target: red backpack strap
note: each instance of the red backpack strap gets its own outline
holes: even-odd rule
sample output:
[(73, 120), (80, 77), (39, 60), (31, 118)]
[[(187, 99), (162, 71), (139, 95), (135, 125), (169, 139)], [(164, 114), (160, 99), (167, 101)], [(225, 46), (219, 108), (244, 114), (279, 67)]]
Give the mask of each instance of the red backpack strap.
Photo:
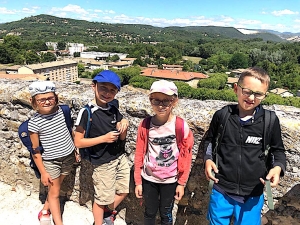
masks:
[(179, 147), (182, 142), (184, 138), (184, 120), (180, 117), (176, 116), (175, 128), (175, 132), (177, 145)]

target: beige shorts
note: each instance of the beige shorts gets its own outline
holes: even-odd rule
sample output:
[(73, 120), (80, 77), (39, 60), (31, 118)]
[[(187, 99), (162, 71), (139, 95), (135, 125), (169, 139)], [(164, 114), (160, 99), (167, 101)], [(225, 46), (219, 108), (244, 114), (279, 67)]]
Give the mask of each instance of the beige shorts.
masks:
[(73, 168), (73, 164), (75, 163), (75, 153), (73, 152), (67, 156), (62, 157), (51, 160), (43, 160), (43, 163), (46, 170), (50, 175), (52, 179), (55, 179), (61, 176), (62, 175), (69, 175)]
[(95, 193), (94, 194), (94, 198), (95, 202), (99, 205), (108, 205), (114, 202), (115, 194), (129, 193), (130, 170), (127, 158), (125, 153), (118, 158), (108, 163), (99, 166), (95, 166), (93, 171), (93, 175), (92, 175)]

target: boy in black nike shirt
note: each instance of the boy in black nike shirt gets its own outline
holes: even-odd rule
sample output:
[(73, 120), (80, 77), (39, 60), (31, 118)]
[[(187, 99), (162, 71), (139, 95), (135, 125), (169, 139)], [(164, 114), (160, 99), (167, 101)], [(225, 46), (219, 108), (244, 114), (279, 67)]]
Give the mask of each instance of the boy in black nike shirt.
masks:
[[(262, 69), (256, 67), (245, 70), (241, 75), (237, 84), (234, 85), (234, 90), (237, 95), (238, 100), (238, 104), (231, 107), (230, 115), (225, 127), (225, 131), (216, 155), (218, 159), (218, 168), (213, 160), (213, 151), (218, 130), (221, 123), (221, 109), (215, 113), (211, 122), (205, 142), (205, 173), (207, 178), (214, 181), (207, 217), (211, 224), (229, 224), (233, 216), (235, 225), (261, 225), (261, 210), (264, 203), (263, 190), (265, 182), (264, 179), (269, 180), (274, 188), (279, 182), (279, 177), (284, 175), (286, 163), (285, 151), (281, 136), (281, 130), (278, 118), (276, 116), (273, 129), (265, 131), (270, 133), (271, 140), (270, 145), (270, 151), (274, 156), (273, 168), (267, 173), (265, 161), (260, 157), (264, 149), (263, 136), (264, 138), (264, 117), (265, 111), (260, 104), (266, 96), (270, 81), (269, 75)], [(212, 172), (214, 170), (215, 177)]]

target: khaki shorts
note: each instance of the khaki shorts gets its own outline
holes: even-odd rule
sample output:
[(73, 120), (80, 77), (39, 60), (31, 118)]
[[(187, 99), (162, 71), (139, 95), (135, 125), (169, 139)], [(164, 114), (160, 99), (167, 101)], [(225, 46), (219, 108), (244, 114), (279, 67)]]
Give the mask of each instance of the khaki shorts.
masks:
[(62, 175), (69, 175), (73, 168), (73, 164), (75, 163), (75, 154), (73, 151), (70, 155), (58, 158), (51, 160), (43, 160), (43, 163), (46, 170), (50, 175), (52, 179), (55, 179), (61, 176)]
[(130, 170), (127, 158), (125, 154), (123, 154), (116, 159), (108, 163), (99, 166), (95, 166), (93, 171), (93, 175), (92, 175), (95, 193), (94, 194), (95, 203), (99, 205), (108, 205), (114, 202), (115, 194), (129, 193)]

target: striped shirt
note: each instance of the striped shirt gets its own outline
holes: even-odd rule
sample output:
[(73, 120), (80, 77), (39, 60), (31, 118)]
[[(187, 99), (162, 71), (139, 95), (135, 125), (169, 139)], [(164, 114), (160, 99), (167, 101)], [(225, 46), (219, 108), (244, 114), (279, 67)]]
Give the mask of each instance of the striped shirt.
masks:
[(74, 151), (75, 147), (71, 136), (66, 124), (64, 114), (61, 108), (59, 106), (59, 110), (51, 114), (46, 115), (37, 113), (29, 120), (28, 126), (28, 130), (34, 133), (38, 133), (40, 142), (43, 147), (44, 151), (42, 154), (42, 158), (45, 160), (49, 160), (58, 158), (66, 156), (70, 154)]

